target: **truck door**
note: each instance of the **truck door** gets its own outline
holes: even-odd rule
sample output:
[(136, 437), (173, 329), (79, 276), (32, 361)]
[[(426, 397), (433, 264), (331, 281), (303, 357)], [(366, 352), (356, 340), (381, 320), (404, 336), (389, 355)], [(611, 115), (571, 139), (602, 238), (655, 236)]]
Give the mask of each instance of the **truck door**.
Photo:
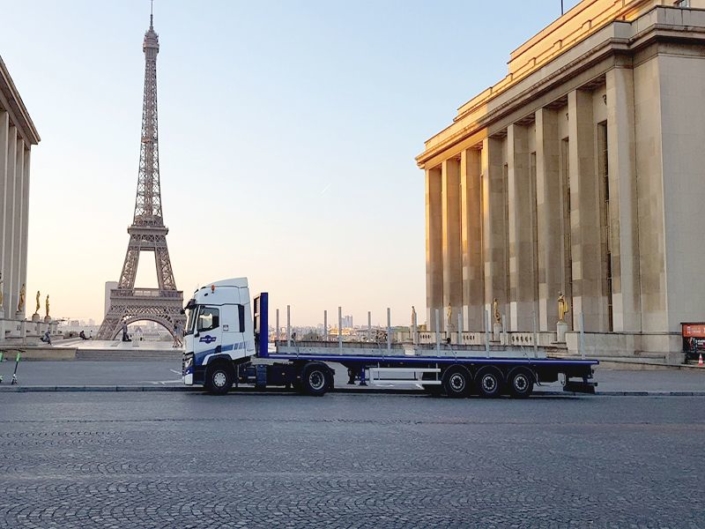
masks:
[(242, 303), (222, 306), (222, 351), (230, 354), (231, 358), (235, 360), (240, 358), (252, 356), (254, 353), (253, 347), (252, 332), (248, 330), (246, 318), (246, 307)]
[(220, 319), (220, 307), (201, 305), (195, 317), (195, 325), (193, 337), (193, 348), (195, 360), (195, 365), (202, 365), (208, 363), (208, 357), (221, 352), (222, 348), (222, 333)]

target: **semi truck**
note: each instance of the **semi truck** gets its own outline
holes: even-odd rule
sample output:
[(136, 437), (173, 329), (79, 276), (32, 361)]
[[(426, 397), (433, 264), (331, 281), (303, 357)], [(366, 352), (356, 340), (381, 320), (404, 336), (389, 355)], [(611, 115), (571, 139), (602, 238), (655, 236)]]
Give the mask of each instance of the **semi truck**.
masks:
[(215, 281), (195, 291), (184, 310), (188, 317), (184, 339), (185, 347), (182, 364), (183, 381), (187, 385), (201, 385), (211, 394), (227, 394), (235, 386), (253, 386), (258, 389), (285, 387), (311, 396), (322, 396), (335, 386), (335, 371), (332, 364), (347, 367), (348, 383), (371, 384), (410, 384), (428, 393), (458, 398), (474, 395), (491, 398), (507, 395), (514, 398), (528, 398), (536, 385), (562, 380), (565, 392), (594, 393), (597, 383), (592, 381), (597, 360), (553, 358), (543, 352), (522, 350), (435, 349), (388, 342), (387, 349), (375, 343), (294, 342), (290, 340), (269, 342), (269, 295), (265, 291), (251, 301), (247, 277)]

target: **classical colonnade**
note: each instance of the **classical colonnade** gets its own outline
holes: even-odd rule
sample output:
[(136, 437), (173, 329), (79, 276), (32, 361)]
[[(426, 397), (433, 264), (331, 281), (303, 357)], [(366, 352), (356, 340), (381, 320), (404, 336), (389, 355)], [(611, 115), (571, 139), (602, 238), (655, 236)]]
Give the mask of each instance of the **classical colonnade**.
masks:
[[(427, 319), (432, 330), (456, 330), (459, 313), (465, 331), (484, 330), (495, 298), (508, 331), (532, 331), (535, 320), (539, 331), (556, 330), (558, 294), (563, 293), (571, 309), (565, 321), (575, 330), (581, 317), (587, 331), (610, 332), (638, 328), (635, 263), (636, 195), (634, 180), (634, 141), (632, 69), (615, 67), (601, 77), (575, 89), (517, 120), (480, 131), (466, 146), (426, 170)], [(435, 329), (435, 308), (442, 312), (441, 329)]]
[(18, 310), (20, 290), (26, 282), (27, 272), (27, 252), (30, 172), (30, 144), (23, 138), (18, 129), (11, 121), (9, 111), (0, 109), (0, 206), (0, 247), (2, 278), (3, 303), (1, 309), (6, 319), (24, 319), (24, 310)]

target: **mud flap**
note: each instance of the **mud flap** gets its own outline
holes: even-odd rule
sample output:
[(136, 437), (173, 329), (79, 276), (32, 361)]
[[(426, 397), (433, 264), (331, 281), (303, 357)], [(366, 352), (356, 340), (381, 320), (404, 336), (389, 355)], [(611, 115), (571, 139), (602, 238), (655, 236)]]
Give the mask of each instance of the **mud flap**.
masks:
[(595, 394), (595, 389), (597, 385), (597, 382), (577, 381), (570, 381), (570, 380), (565, 383), (563, 387), (563, 391), (567, 392), (578, 393)]

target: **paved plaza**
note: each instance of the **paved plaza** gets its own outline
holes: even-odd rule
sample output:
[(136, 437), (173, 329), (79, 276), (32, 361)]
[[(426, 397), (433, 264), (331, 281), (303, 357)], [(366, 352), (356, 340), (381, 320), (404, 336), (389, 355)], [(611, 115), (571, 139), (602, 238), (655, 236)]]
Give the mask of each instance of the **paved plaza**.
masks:
[(195, 392), (63, 393), (0, 393), (0, 527), (25, 528), (63, 527), (178, 528), (282, 527), (303, 528), (705, 528), (702, 476), (705, 472), (701, 441), (705, 435), (705, 400), (701, 397), (547, 397), (525, 400), (442, 399), (404, 395), (330, 394), (320, 398), (285, 395), (235, 394), (218, 398)]

